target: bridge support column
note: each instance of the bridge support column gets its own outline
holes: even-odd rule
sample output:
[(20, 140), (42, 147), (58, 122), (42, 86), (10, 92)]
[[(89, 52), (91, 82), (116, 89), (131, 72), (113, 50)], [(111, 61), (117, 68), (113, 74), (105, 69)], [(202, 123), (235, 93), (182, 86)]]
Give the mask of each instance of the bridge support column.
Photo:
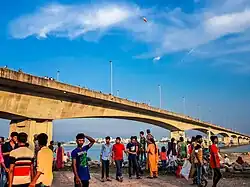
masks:
[(30, 145), (34, 145), (33, 144), (34, 135), (42, 133), (46, 133), (48, 136), (48, 142), (52, 140), (53, 130), (53, 126), (52, 121), (48, 120), (12, 120), (10, 124), (10, 129), (9, 133), (14, 132), (19, 132), (17, 133), (24, 132), (28, 134), (28, 141)]
[(234, 145), (238, 145), (239, 143), (238, 138), (233, 138), (233, 143)]
[(175, 138), (175, 140), (179, 140), (180, 137), (183, 137), (185, 140), (185, 132), (183, 131), (171, 131), (171, 138)]
[(223, 139), (225, 146), (229, 146), (231, 142), (231, 138), (229, 137), (224, 137)]
[(209, 131), (211, 130), (207, 131), (207, 138), (208, 146), (211, 145), (212, 145), (211, 139), (210, 139), (212, 135), (211, 131)]

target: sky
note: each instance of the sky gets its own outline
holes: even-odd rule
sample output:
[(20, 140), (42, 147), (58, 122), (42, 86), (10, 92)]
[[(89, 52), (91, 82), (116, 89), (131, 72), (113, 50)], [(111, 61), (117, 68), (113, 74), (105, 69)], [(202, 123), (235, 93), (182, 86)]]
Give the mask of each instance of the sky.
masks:
[[(161, 88), (162, 108), (172, 111), (188, 115), (226, 127), (250, 134), (249, 122), (250, 118), (250, 43), (250, 0), (244, 0), (150, 0), (145, 1), (133, 0), (110, 1), (98, 0), (88, 0), (84, 1), (76, 0), (32, 0), (2, 0), (0, 8), (1, 15), (0, 20), (0, 66), (8, 66), (9, 68), (40, 76), (56, 77), (56, 72), (60, 71), (60, 81), (74, 85), (78, 85), (107, 93), (111, 93), (110, 74), (110, 59), (113, 63), (113, 92), (121, 97), (140, 102), (149, 103), (153, 106), (160, 107), (159, 84)], [(168, 131), (146, 124), (131, 121), (103, 119), (70, 119), (54, 121), (54, 139), (71, 139), (79, 131), (86, 132), (93, 136), (128, 136), (142, 129), (151, 128), (156, 136), (168, 136)], [(9, 121), (2, 119), (0, 123), (2, 133), (7, 135)]]

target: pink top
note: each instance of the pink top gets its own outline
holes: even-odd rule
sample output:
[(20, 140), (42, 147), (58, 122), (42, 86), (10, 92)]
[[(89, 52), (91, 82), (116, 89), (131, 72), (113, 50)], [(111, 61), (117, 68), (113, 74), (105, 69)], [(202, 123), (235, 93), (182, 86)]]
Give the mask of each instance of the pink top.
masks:
[(0, 163), (1, 165), (4, 161), (2, 151), (2, 146), (0, 144)]

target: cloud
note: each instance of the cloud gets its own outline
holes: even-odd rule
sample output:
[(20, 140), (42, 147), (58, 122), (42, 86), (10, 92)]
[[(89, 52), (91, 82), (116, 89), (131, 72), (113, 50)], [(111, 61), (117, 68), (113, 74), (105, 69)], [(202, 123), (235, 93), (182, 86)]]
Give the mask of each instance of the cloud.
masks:
[(98, 31), (98, 32), (117, 26), (123, 22), (124, 20), (128, 20), (138, 16), (140, 12), (139, 8), (135, 6), (122, 5), (112, 4), (90, 5), (71, 5), (51, 4), (41, 8), (32, 14), (22, 16), (14, 20), (10, 24), (10, 33), (14, 38), (21, 39), (28, 37), (33, 35), (39, 38), (47, 38), (49, 35), (57, 37), (66, 37), (72, 39), (77, 37), (82, 36), (89, 32)]
[(161, 58), (162, 57), (158, 56), (154, 58), (153, 59), (154, 63), (155, 61), (159, 61)]
[[(138, 54), (134, 56), (137, 58), (148, 58), (161, 57), (167, 54), (179, 52), (183, 53), (183, 62), (188, 56), (189, 59), (196, 58), (209, 58), (209, 56), (224, 56), (226, 51), (237, 54), (235, 47), (240, 48), (248, 41), (247, 37), (250, 33), (250, 2), (246, 0), (207, 0), (210, 4), (201, 9), (198, 9), (191, 13), (187, 13), (183, 12), (181, 7), (176, 7), (172, 9), (165, 7), (156, 7), (148, 9), (142, 8), (137, 4), (119, 3), (91, 4), (73, 5), (51, 4), (41, 8), (30, 14), (22, 16), (10, 22), (9, 26), (9, 30), (12, 37), (18, 39), (22, 39), (33, 36), (46, 39), (48, 37), (62, 37), (71, 39), (80, 38), (90, 41), (96, 41), (113, 30), (118, 31), (122, 34), (132, 36), (134, 40), (139, 41), (148, 45), (150, 50), (149, 52)], [(143, 15), (147, 18), (148, 22), (143, 21)], [(231, 36), (229, 41), (226, 37)], [(221, 50), (218, 50), (219, 43)]]

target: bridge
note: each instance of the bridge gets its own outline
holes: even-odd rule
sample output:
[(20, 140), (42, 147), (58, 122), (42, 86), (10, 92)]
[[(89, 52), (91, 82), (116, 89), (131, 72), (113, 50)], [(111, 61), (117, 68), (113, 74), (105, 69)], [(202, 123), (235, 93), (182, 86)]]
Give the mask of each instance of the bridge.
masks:
[(52, 80), (43, 77), (39, 77), (24, 73), (20, 71), (13, 71), (6, 68), (0, 68), (0, 118), (11, 120), (10, 125), (10, 131), (25, 132), (29, 134), (29, 141), (32, 143), (33, 135), (43, 132), (47, 133), (50, 141), (52, 138), (53, 124), (53, 120), (57, 119), (80, 118), (111, 118), (131, 120), (148, 123), (154, 125), (170, 130), (171, 137), (178, 138), (185, 135), (184, 131), (189, 130), (197, 130), (207, 134), (208, 136), (213, 135), (221, 135), (225, 144), (229, 144), (231, 141), (235, 144), (248, 144), (250, 140), (250, 136), (233, 130), (222, 127), (187, 116), (162, 109), (152, 107), (146, 104), (139, 103), (116, 97), (112, 95), (90, 90), (88, 89), (70, 85)]

